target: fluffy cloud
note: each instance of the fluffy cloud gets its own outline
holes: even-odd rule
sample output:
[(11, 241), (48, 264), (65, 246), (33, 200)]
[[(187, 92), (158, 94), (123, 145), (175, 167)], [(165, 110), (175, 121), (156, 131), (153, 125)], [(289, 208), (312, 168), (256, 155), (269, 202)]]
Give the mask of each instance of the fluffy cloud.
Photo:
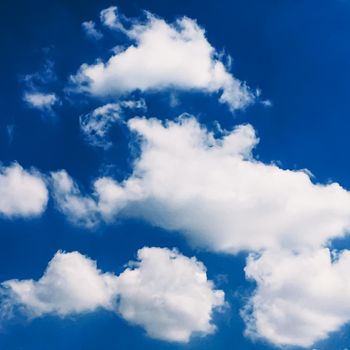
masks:
[(155, 338), (171, 341), (187, 342), (195, 332), (203, 335), (212, 333), (215, 329), (212, 323), (212, 313), (214, 309), (224, 305), (224, 293), (220, 290), (215, 290), (212, 282), (208, 281), (205, 266), (194, 258), (188, 258), (173, 250), (157, 248), (144, 248), (138, 251), (138, 261), (131, 263), (129, 268), (124, 271), (118, 278), (118, 286), (119, 300), (118, 311), (123, 318), (134, 324), (140, 325), (146, 329), (148, 335)]
[[(217, 138), (193, 118), (181, 118), (177, 121), (164, 123), (155, 119), (133, 118), (128, 121), (128, 127), (142, 139), (140, 157), (135, 161), (133, 173), (129, 178), (119, 183), (110, 178), (100, 178), (94, 184), (94, 194), (90, 197), (74, 196), (74, 201), (90, 199), (94, 204), (91, 217), (98, 216), (108, 221), (120, 216), (142, 217), (153, 224), (169, 230), (182, 232), (192, 243), (210, 250), (233, 253), (243, 250), (254, 251), (279, 247), (294, 249), (303, 249), (307, 247), (318, 247), (333, 238), (345, 235), (350, 226), (350, 194), (336, 183), (326, 185), (314, 184), (306, 172), (286, 170), (272, 164), (265, 164), (254, 159), (251, 152), (258, 141), (253, 128), (249, 125), (241, 125)], [(77, 221), (85, 220), (90, 216), (86, 210), (81, 217), (79, 211), (70, 210), (66, 204), (66, 212)], [(60, 198), (69, 198), (70, 192), (58, 190), (56, 195), (60, 206)]]
[(316, 251), (297, 254), (287, 251), (266, 252), (260, 257), (251, 256), (248, 260), (245, 270), (247, 277), (257, 282), (257, 289), (245, 311), (244, 315), (247, 325), (247, 335), (253, 337), (261, 337), (277, 345), (295, 345), (305, 347), (310, 346), (317, 341), (325, 338), (329, 333), (339, 329), (343, 325), (350, 321), (350, 277), (348, 272), (350, 268), (350, 251), (332, 252), (328, 249), (321, 249)]
[[(232, 110), (243, 108), (252, 102), (255, 97), (245, 85), (229, 73), (217, 52), (206, 39), (204, 31), (194, 20), (184, 17), (171, 24), (147, 12), (147, 21), (129, 20), (118, 14), (116, 7), (111, 7), (101, 12), (101, 22), (114, 30), (120, 30), (133, 44), (123, 50), (116, 53), (106, 62), (99, 60), (94, 64), (83, 64), (76, 75), (71, 77), (71, 82), (75, 90), (102, 97), (119, 96), (136, 90), (145, 91), (155, 91), (165, 89), (196, 90), (208, 93), (221, 92), (220, 103), (226, 103)], [(123, 22), (127, 22), (128, 29), (124, 26)]]
[[(67, 174), (63, 172), (75, 188), (74, 201), (91, 201), (93, 209), (85, 211), (81, 217), (79, 211), (67, 210), (67, 215), (82, 224), (92, 216), (95, 225), (101, 220), (110, 221), (120, 217), (141, 217), (153, 224), (168, 230), (181, 232), (195, 245), (219, 252), (235, 253), (243, 250), (259, 252), (248, 259), (245, 271), (247, 277), (257, 282), (257, 288), (251, 297), (243, 313), (247, 326), (246, 334), (252, 337), (263, 338), (277, 345), (294, 345), (308, 347), (350, 321), (350, 304), (347, 297), (350, 291), (350, 281), (346, 276), (350, 261), (349, 251), (336, 254), (322, 247), (336, 237), (342, 237), (349, 231), (350, 219), (350, 194), (337, 183), (324, 185), (313, 183), (308, 172), (285, 170), (273, 164), (266, 164), (254, 159), (252, 151), (259, 141), (251, 125), (241, 125), (230, 131), (221, 130), (222, 136), (216, 136), (203, 127), (193, 118), (185, 117), (174, 121), (162, 122), (155, 119), (133, 118), (128, 121), (129, 129), (136, 134), (141, 146), (139, 158), (135, 160), (132, 175), (120, 183), (105, 177), (95, 180), (92, 196), (86, 196), (79, 191)], [(159, 327), (158, 321), (145, 325), (149, 315), (144, 313), (144, 305), (152, 305), (151, 300), (139, 306), (138, 297), (126, 297), (121, 293), (121, 303), (129, 299), (124, 317), (132, 322), (143, 326), (152, 337)], [(128, 271), (124, 274), (134, 276), (126, 285), (132, 291), (145, 284), (137, 271)], [(72, 190), (58, 192), (58, 198), (69, 198)], [(139, 268), (142, 272), (144, 258), (140, 257)], [(162, 329), (162, 334), (167, 334), (167, 330)], [(158, 313), (152, 309), (152, 315)]]
[(38, 110), (45, 111), (52, 111), (52, 107), (58, 103), (59, 101), (58, 97), (53, 93), (30, 92), (26, 92), (23, 98), (26, 103), (33, 108), (40, 109)]
[(176, 251), (163, 248), (143, 248), (138, 251), (138, 261), (129, 263), (127, 268), (119, 276), (109, 273), (104, 273), (98, 269), (95, 262), (77, 252), (68, 253), (58, 252), (50, 262), (44, 274), (38, 281), (30, 280), (10, 280), (2, 283), (2, 314), (17, 307), (31, 317), (38, 317), (48, 314), (54, 314), (63, 317), (68, 315), (93, 311), (102, 308), (116, 312), (122, 317), (131, 323), (144, 327), (148, 334), (154, 338), (170, 341), (187, 342), (193, 334), (207, 335), (213, 332), (215, 327), (212, 323), (212, 314), (214, 310), (224, 305), (224, 293), (220, 290), (215, 290), (212, 282), (207, 279), (205, 266), (194, 258), (185, 257)]
[(38, 216), (45, 210), (48, 199), (48, 192), (44, 181), (42, 175), (35, 171), (28, 171), (23, 169), (19, 164), (16, 163), (8, 167), (0, 166), (0, 215), (7, 217), (25, 217)]
[(92, 311), (98, 308), (112, 309), (115, 297), (116, 289), (116, 277), (108, 273), (102, 273), (96, 266), (95, 262), (77, 252), (68, 253), (58, 252), (50, 262), (44, 274), (38, 281), (30, 280), (11, 280), (1, 283), (7, 294), (7, 305), (20, 306), (30, 317), (38, 317), (45, 314), (56, 314), (60, 316), (65, 316), (71, 314)]
[(133, 110), (137, 109), (143, 111), (147, 108), (145, 102), (142, 98), (141, 100), (135, 100), (121, 101), (117, 103), (110, 103), (97, 108), (91, 112), (80, 117), (80, 127), (86, 141), (93, 146), (101, 147), (106, 149), (110, 147), (112, 144), (108, 137), (108, 133), (110, 129), (123, 115), (125, 109), (129, 109)]
[(100, 31), (96, 29), (96, 24), (92, 21), (86, 21), (82, 23), (82, 27), (85, 33), (88, 37), (93, 39), (98, 40), (102, 39), (103, 35)]

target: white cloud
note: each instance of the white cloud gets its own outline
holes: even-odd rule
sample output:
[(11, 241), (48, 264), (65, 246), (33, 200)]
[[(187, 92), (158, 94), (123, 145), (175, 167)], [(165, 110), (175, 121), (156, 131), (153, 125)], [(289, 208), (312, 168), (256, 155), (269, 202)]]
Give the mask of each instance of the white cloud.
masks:
[(102, 39), (103, 35), (100, 31), (96, 29), (96, 24), (92, 21), (86, 21), (82, 23), (82, 27), (85, 33), (88, 37), (93, 39), (98, 40)]
[[(118, 14), (116, 7), (111, 7), (101, 12), (101, 20), (103, 24), (113, 29), (122, 32), (134, 43), (124, 50), (116, 52), (106, 63), (99, 59), (95, 64), (83, 64), (76, 75), (71, 77), (71, 82), (77, 91), (89, 93), (95, 96), (119, 96), (136, 90), (147, 91), (156, 91), (165, 89), (196, 90), (208, 93), (221, 92), (220, 103), (226, 103), (232, 110), (243, 108), (254, 101), (255, 96), (244, 84), (230, 74), (222, 62), (218, 53), (207, 40), (203, 29), (194, 20), (184, 17), (171, 24), (147, 12), (146, 21), (130, 20)], [(124, 26), (123, 21), (128, 23), (129, 30)]]
[(108, 132), (113, 125), (122, 118), (125, 109), (138, 109), (143, 111), (147, 108), (145, 102), (142, 98), (141, 100), (135, 100), (121, 101), (117, 103), (110, 103), (97, 108), (91, 112), (80, 117), (80, 127), (86, 141), (94, 146), (101, 147), (106, 149), (110, 147), (112, 144), (108, 137)]
[(124, 20), (128, 21), (126, 17), (119, 13), (118, 9), (115, 5), (105, 9), (101, 11), (100, 16), (101, 23), (111, 29), (116, 29), (121, 31), (127, 33), (127, 30), (121, 22), (120, 20), (121, 16)]
[(188, 258), (173, 250), (158, 248), (144, 248), (138, 251), (138, 261), (133, 263), (118, 277), (118, 285), (119, 301), (118, 310), (122, 317), (134, 324), (140, 325), (146, 329), (148, 335), (155, 338), (171, 341), (185, 342), (189, 341), (191, 335), (197, 333), (204, 335), (212, 333), (216, 328), (212, 323), (212, 313), (214, 309), (224, 305), (224, 293), (220, 290), (215, 290), (212, 282), (208, 281), (205, 266), (194, 258)]
[(116, 278), (113, 274), (103, 273), (97, 268), (95, 262), (77, 252), (67, 253), (61, 252), (57, 252), (49, 264), (44, 274), (38, 281), (31, 280), (11, 280), (1, 283), (7, 294), (7, 305), (18, 306), (24, 310), (31, 317), (38, 317), (47, 314), (56, 314), (63, 317), (72, 314), (93, 311), (100, 308), (112, 309), (115, 301), (116, 285)]
[(309, 347), (317, 341), (325, 338), (329, 333), (337, 330), (346, 323), (350, 321), (350, 277), (348, 272), (350, 268), (350, 251), (343, 251), (339, 253), (332, 252), (328, 249), (322, 249), (314, 251), (296, 254), (289, 251), (280, 251), (266, 252), (260, 257), (251, 256), (248, 260), (245, 270), (247, 277), (256, 281), (257, 289), (245, 311), (244, 317), (247, 324), (247, 335), (254, 338), (261, 337), (277, 345), (293, 345), (305, 347)]
[(40, 110), (44, 115), (54, 115), (53, 107), (59, 105), (61, 102), (59, 97), (55, 93), (51, 92), (46, 92), (50, 90), (48, 87), (58, 79), (54, 70), (54, 63), (51, 59), (46, 59), (41, 69), (33, 74), (27, 74), (21, 79), (25, 87), (23, 95), (23, 100), (29, 107)]
[(38, 216), (45, 210), (48, 199), (48, 192), (44, 181), (42, 175), (35, 171), (24, 170), (20, 165), (16, 163), (8, 167), (0, 166), (0, 215), (7, 217), (25, 217)]
[(31, 318), (51, 314), (63, 317), (68, 315), (95, 311), (100, 307), (117, 313), (132, 324), (140, 325), (146, 330), (148, 335), (161, 340), (187, 342), (193, 334), (207, 335), (216, 330), (212, 322), (212, 314), (214, 310), (224, 305), (224, 291), (214, 289), (214, 285), (207, 278), (205, 266), (194, 258), (189, 258), (182, 255), (177, 251), (164, 248), (143, 248), (138, 251), (138, 260), (134, 262), (129, 262), (128, 267), (118, 276), (111, 273), (104, 273), (96, 267), (96, 263), (87, 257), (77, 252), (68, 253), (57, 252), (49, 264), (44, 274), (38, 281), (31, 280), (10, 280), (2, 283), (2, 303), (1, 314), (9, 316), (16, 307)]
[[(105, 220), (114, 220), (117, 216), (141, 217), (156, 225), (169, 230), (180, 231), (194, 244), (215, 251), (234, 253), (244, 250), (254, 251), (279, 247), (294, 249), (303, 249), (307, 247), (318, 247), (334, 237), (340, 237), (345, 235), (350, 226), (350, 194), (336, 183), (326, 185), (314, 184), (305, 171), (284, 170), (275, 165), (262, 163), (253, 158), (251, 152), (258, 140), (251, 125), (241, 125), (217, 138), (200, 125), (194, 118), (183, 118), (177, 121), (164, 123), (155, 119), (133, 118), (128, 121), (128, 126), (141, 140), (141, 148), (140, 157), (134, 163), (133, 175), (119, 184), (111, 178), (99, 178), (94, 184), (94, 192), (92, 197), (88, 197), (94, 204), (91, 214), (93, 218), (97, 214)], [(87, 219), (90, 213), (86, 210), (81, 217), (79, 212), (70, 211), (68, 206), (67, 212), (78, 221)], [(58, 198), (64, 198), (68, 192), (58, 191)], [(79, 196), (75, 196), (74, 200), (79, 202)]]
[[(307, 347), (324, 338), (350, 321), (350, 279), (346, 277), (350, 262), (350, 251), (337, 254), (323, 247), (335, 238), (344, 236), (350, 231), (350, 193), (335, 182), (324, 185), (312, 182), (309, 172), (283, 169), (279, 166), (258, 161), (251, 153), (259, 141), (252, 126), (242, 124), (231, 131), (220, 130), (222, 136), (216, 137), (193, 118), (183, 118), (173, 122), (162, 122), (156, 119), (132, 118), (126, 125), (137, 135), (141, 146), (139, 158), (134, 161), (132, 174), (121, 183), (106, 177), (95, 180), (92, 195), (84, 195), (65, 171), (52, 174), (52, 186), (57, 206), (75, 223), (94, 228), (101, 220), (109, 222), (124, 217), (143, 218), (152, 224), (171, 231), (180, 231), (194, 245), (214, 251), (234, 254), (241, 251), (260, 252), (247, 258), (246, 277), (256, 282), (257, 286), (242, 314), (247, 325), (246, 334), (254, 338), (262, 338), (278, 346), (298, 346)], [(271, 106), (271, 100), (260, 100), (262, 94), (258, 89), (254, 94), (230, 73), (230, 56), (226, 65), (224, 59), (209, 43), (202, 28), (192, 19), (182, 17), (172, 24), (147, 12), (145, 21), (131, 20), (120, 14), (115, 6), (102, 11), (100, 18), (103, 25), (124, 34), (130, 44), (126, 48), (119, 45), (107, 61), (99, 60), (93, 64), (83, 64), (71, 81), (77, 91), (100, 97), (119, 97), (137, 90), (144, 92), (184, 90), (220, 94), (220, 102), (225, 103), (233, 110), (246, 107), (256, 99), (266, 106)], [(117, 277), (118, 300), (116, 311), (129, 322), (143, 327), (150, 336), (166, 340), (187, 342), (194, 333), (208, 334), (214, 330), (211, 320), (212, 310), (223, 304), (224, 297), (222, 291), (216, 291), (207, 279), (203, 265), (176, 252), (157, 248), (145, 248), (139, 251), (138, 260)], [(87, 140), (94, 145), (109, 147), (108, 132), (111, 125), (120, 118), (121, 104), (107, 104), (82, 117), (81, 128)]]
[(56, 105), (59, 101), (58, 97), (53, 93), (43, 93), (35, 91), (31, 92), (26, 92), (23, 97), (24, 100), (30, 107), (38, 109), (42, 111), (46, 111), (51, 112), (54, 105)]
[[(162, 122), (155, 119), (133, 118), (128, 121), (129, 129), (135, 133), (141, 145), (140, 154), (133, 164), (133, 173), (121, 183), (103, 176), (94, 182), (92, 196), (85, 196), (77, 190), (73, 201), (90, 200), (93, 208), (81, 214), (68, 208), (67, 214), (80, 223), (93, 217), (95, 226), (100, 220), (110, 221), (125, 217), (143, 218), (153, 224), (168, 230), (182, 232), (194, 245), (218, 252), (236, 253), (242, 250), (260, 252), (247, 260), (246, 277), (257, 282), (257, 289), (249, 301), (243, 314), (247, 325), (246, 334), (251, 337), (262, 338), (276, 345), (293, 345), (307, 347), (320, 340), (350, 321), (350, 304), (347, 297), (350, 291), (350, 280), (346, 276), (350, 261), (350, 251), (345, 251), (336, 256), (323, 246), (329, 243), (333, 238), (345, 236), (349, 232), (350, 218), (350, 193), (336, 183), (324, 185), (312, 183), (309, 171), (284, 170), (273, 164), (266, 164), (255, 159), (251, 152), (258, 142), (254, 129), (249, 125), (242, 125), (229, 132), (219, 128), (222, 136), (215, 136), (193, 118), (189, 117), (174, 121)], [(145, 304), (139, 305), (135, 296), (135, 305), (127, 309), (131, 316), (123, 316), (132, 322), (143, 326), (150, 335), (159, 329), (158, 321), (146, 325), (150, 315), (158, 312), (144, 313)], [(128, 284), (133, 290), (144, 284), (141, 278), (137, 277)], [(61, 191), (59, 196), (68, 198), (69, 191)], [(161, 334), (168, 334), (163, 328)]]
[(65, 171), (59, 171), (51, 174), (51, 181), (53, 189), (53, 196), (60, 211), (66, 215), (71, 222), (89, 227), (94, 227), (99, 219), (96, 204), (94, 200), (88, 197), (83, 197), (78, 187), (72, 180)]

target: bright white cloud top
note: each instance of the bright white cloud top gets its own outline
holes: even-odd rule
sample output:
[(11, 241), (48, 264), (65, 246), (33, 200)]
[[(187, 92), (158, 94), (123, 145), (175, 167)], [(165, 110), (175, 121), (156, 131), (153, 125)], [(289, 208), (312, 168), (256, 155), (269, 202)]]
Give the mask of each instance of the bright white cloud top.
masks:
[(215, 332), (215, 326), (211, 323), (213, 310), (224, 305), (224, 293), (220, 290), (215, 290), (212, 282), (207, 280), (206, 270), (205, 266), (194, 258), (190, 259), (173, 250), (157, 248), (144, 248), (138, 251), (138, 261), (131, 264), (118, 278), (118, 291), (120, 300), (118, 310), (122, 317), (130, 322), (141, 326), (145, 328), (149, 336), (159, 339), (181, 342), (188, 342), (191, 336), (196, 333), (204, 335)]
[(24, 170), (19, 164), (15, 163), (7, 167), (3, 166), (0, 167), (0, 216), (10, 217), (31, 217), (40, 215), (46, 208), (48, 197), (48, 191), (42, 175), (38, 172), (34, 170)]
[[(128, 126), (137, 136), (141, 143), (140, 157), (135, 160), (132, 176), (119, 183), (111, 178), (102, 177), (95, 181), (92, 195), (84, 195), (65, 171), (53, 173), (53, 186), (57, 205), (73, 222), (92, 227), (102, 220), (107, 222), (126, 217), (138, 217), (167, 230), (181, 232), (194, 245), (214, 251), (234, 254), (241, 251), (260, 251), (261, 257), (252, 255), (247, 263), (246, 272), (247, 277), (256, 281), (257, 289), (245, 308), (244, 316), (247, 326), (246, 334), (251, 337), (263, 338), (277, 345), (295, 345), (307, 347), (338, 329), (350, 320), (350, 308), (347, 301), (349, 282), (344, 273), (349, 266), (349, 253), (345, 250), (333, 263), (329, 250), (321, 248), (335, 238), (346, 236), (350, 227), (350, 193), (335, 182), (325, 185), (313, 183), (308, 172), (283, 169), (273, 164), (266, 164), (255, 159), (252, 152), (258, 141), (253, 126), (241, 125), (230, 131), (222, 131), (222, 136), (216, 137), (192, 117), (183, 117), (175, 121), (162, 122), (156, 119), (133, 118), (128, 121)], [(124, 317), (143, 326), (142, 320), (133, 321), (139, 310), (132, 309), (132, 316)], [(152, 328), (148, 325), (145, 329), (152, 335)], [(154, 330), (159, 324), (155, 321)]]
[(138, 250), (138, 260), (134, 262), (129, 262), (128, 267), (118, 276), (112, 273), (105, 273), (98, 269), (95, 262), (89, 258), (77, 252), (66, 253), (58, 251), (49, 264), (44, 274), (38, 281), (30, 280), (10, 280), (2, 283), (2, 295), (5, 300), (2, 304), (1, 314), (8, 314), (11, 309), (18, 308), (30, 317), (38, 317), (51, 314), (63, 317), (80, 313), (91, 312), (101, 308), (115, 312), (131, 323), (142, 326), (149, 336), (166, 341), (183, 342), (188, 342), (191, 336), (197, 334), (205, 335), (215, 332), (215, 327), (212, 322), (212, 313), (224, 305), (224, 295), (223, 291), (215, 289), (213, 283), (207, 279), (205, 266), (194, 258), (188, 258), (176, 251), (163, 248), (150, 248), (146, 247)]
[[(134, 118), (128, 121), (128, 127), (142, 139), (140, 157), (135, 161), (133, 174), (120, 184), (110, 178), (99, 178), (94, 184), (94, 194), (90, 197), (83, 197), (66, 173), (61, 173), (61, 177), (72, 184), (66, 187), (55, 180), (54, 191), (59, 208), (77, 222), (83, 223), (99, 217), (107, 221), (113, 220), (119, 216), (141, 217), (153, 224), (169, 230), (182, 232), (193, 244), (215, 251), (232, 253), (281, 247), (300, 250), (313, 247), (318, 247), (333, 238), (345, 235), (350, 226), (350, 194), (337, 183), (325, 185), (313, 184), (307, 172), (284, 170), (273, 164), (265, 164), (254, 159), (251, 152), (258, 141), (253, 128), (249, 125), (239, 126), (217, 138), (193, 118), (181, 118), (177, 121), (164, 123), (155, 119)], [(83, 211), (75, 208), (83, 205), (89, 201), (88, 210)], [(57, 172), (53, 177), (59, 177)]]
[(350, 264), (350, 251), (346, 250), (339, 253), (324, 249), (299, 254), (295, 254), (289, 251), (276, 251), (264, 253), (261, 257), (249, 257), (245, 270), (247, 277), (256, 281), (257, 289), (246, 310), (245, 317), (247, 325), (247, 335), (254, 337), (262, 337), (277, 345), (293, 345), (308, 347), (317, 341), (325, 338), (329, 333), (337, 330), (346, 323), (350, 321), (350, 278), (349, 274)]
[(91, 311), (101, 308), (111, 309), (113, 305), (116, 291), (116, 279), (113, 274), (103, 273), (97, 268), (95, 262), (77, 252), (67, 253), (57, 252), (49, 264), (44, 274), (38, 281), (30, 280), (10, 280), (2, 283), (8, 296), (7, 305), (20, 306), (31, 317), (38, 317), (47, 314), (55, 314), (62, 316)]
[[(235, 78), (221, 60), (221, 56), (210, 44), (206, 39), (204, 30), (192, 19), (185, 17), (180, 18), (174, 23), (168, 23), (150, 13), (146, 13), (146, 21), (134, 19), (130, 20), (118, 14), (116, 7), (111, 7), (101, 12), (101, 20), (109, 29), (121, 31), (133, 44), (111, 56), (107, 62), (100, 60), (93, 64), (83, 64), (76, 75), (70, 77), (75, 90), (99, 97), (110, 97), (123, 95), (137, 90), (144, 91), (157, 91), (165, 89), (178, 89), (186, 91), (194, 90), (209, 93), (221, 93), (220, 102), (228, 105), (231, 110), (243, 108), (252, 103), (255, 97), (245, 84)], [(123, 22), (127, 22), (129, 29), (124, 26)]]
[[(119, 13), (117, 7), (110, 7), (100, 12), (100, 28), (92, 21), (82, 22), (82, 29), (89, 38), (100, 40), (107, 29), (125, 38), (125, 46), (117, 45), (108, 59), (82, 64), (75, 75), (70, 76), (69, 90), (101, 99), (105, 104), (79, 117), (80, 131), (88, 144), (106, 149), (111, 146), (110, 130), (117, 123), (123, 123), (135, 137), (140, 149), (129, 176), (120, 182), (110, 177), (102, 176), (94, 181), (91, 193), (80, 188), (65, 170), (52, 172), (48, 180), (56, 207), (73, 223), (89, 228), (127, 218), (140, 218), (155, 226), (174, 232), (180, 232), (193, 246), (218, 253), (249, 253), (245, 270), (246, 278), (256, 283), (256, 288), (242, 311), (248, 337), (261, 338), (275, 345), (308, 347), (350, 322), (350, 250), (337, 252), (330, 249), (332, 239), (345, 237), (350, 231), (350, 192), (337, 183), (318, 184), (305, 170), (287, 170), (277, 165), (260, 161), (253, 152), (259, 140), (252, 125), (239, 125), (232, 129), (211, 131), (192, 116), (184, 115), (173, 121), (164, 121), (142, 117), (124, 118), (129, 110), (146, 111), (145, 100), (132, 100), (140, 93), (169, 91), (170, 105), (176, 106), (178, 92), (199, 92), (215, 96), (232, 111), (243, 109), (262, 96), (259, 88), (254, 92), (231, 73), (231, 58), (222, 54), (208, 42), (204, 29), (193, 19), (182, 17), (171, 23), (146, 11), (143, 19), (130, 19)], [(10, 310), (19, 310), (31, 318), (50, 314), (62, 317), (104, 309), (114, 312), (131, 324), (142, 327), (148, 336), (162, 340), (187, 343), (193, 335), (207, 335), (214, 332), (213, 314), (225, 305), (224, 292), (217, 289), (207, 277), (205, 266), (195, 258), (189, 258), (174, 250), (146, 247), (139, 250), (136, 261), (130, 261), (120, 275), (101, 271), (94, 260), (77, 252), (67, 253), (59, 251), (49, 263), (42, 277), (37, 280), (7, 280), (0, 285), (0, 313), (3, 317)], [(0, 165), (0, 215), (7, 218), (40, 216), (47, 206), (48, 192), (45, 177), (36, 170), (26, 170), (16, 163), (7, 167)], [(47, 88), (49, 84), (57, 80), (52, 61), (47, 61), (42, 71), (24, 76), (24, 101), (32, 108), (51, 114), (61, 102), (59, 95)], [(271, 102), (267, 100), (261, 103), (271, 107)], [(8, 132), (11, 141), (11, 127)]]

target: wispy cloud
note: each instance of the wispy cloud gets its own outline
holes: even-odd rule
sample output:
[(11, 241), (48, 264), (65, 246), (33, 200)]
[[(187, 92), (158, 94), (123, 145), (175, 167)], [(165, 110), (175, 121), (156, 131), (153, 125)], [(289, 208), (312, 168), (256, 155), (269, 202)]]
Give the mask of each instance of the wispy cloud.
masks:
[(55, 114), (54, 107), (60, 105), (61, 101), (57, 94), (49, 90), (50, 85), (57, 80), (57, 77), (54, 70), (54, 64), (52, 60), (47, 59), (44, 64), (41, 70), (37, 72), (25, 75), (22, 80), (24, 84), (24, 88), (23, 101), (30, 107), (39, 110), (43, 115), (47, 115), (51, 116)]
[(52, 114), (53, 112), (53, 107), (59, 103), (59, 99), (56, 94), (52, 93), (30, 92), (26, 92), (23, 97), (24, 101), (31, 107), (47, 113)]
[(103, 38), (103, 34), (98, 29), (97, 31), (95, 22), (91, 21), (86, 21), (82, 23), (82, 27), (86, 35), (90, 38), (97, 40), (99, 40)]
[(112, 144), (108, 134), (111, 127), (117, 122), (122, 120), (126, 109), (132, 110), (136, 110), (144, 112), (146, 109), (146, 102), (142, 99), (140, 100), (126, 100), (115, 103), (110, 103), (97, 108), (91, 112), (80, 117), (80, 127), (86, 141), (93, 146), (101, 147), (105, 149), (109, 148)]

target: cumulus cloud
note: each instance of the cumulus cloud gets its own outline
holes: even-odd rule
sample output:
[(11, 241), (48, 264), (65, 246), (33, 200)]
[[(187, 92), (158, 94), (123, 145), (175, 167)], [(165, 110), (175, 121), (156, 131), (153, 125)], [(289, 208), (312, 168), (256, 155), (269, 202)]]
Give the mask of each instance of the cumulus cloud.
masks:
[(333, 252), (325, 248), (309, 252), (296, 254), (290, 251), (269, 251), (258, 257), (254, 256), (249, 257), (245, 271), (248, 278), (257, 282), (257, 289), (249, 304), (245, 309), (244, 316), (247, 326), (246, 335), (253, 337), (261, 337), (277, 345), (294, 345), (307, 347), (324, 338), (331, 332), (338, 330), (341, 326), (350, 321), (350, 278), (348, 272), (350, 268), (350, 251)]
[(19, 164), (15, 163), (7, 167), (0, 165), (0, 215), (7, 217), (29, 217), (41, 215), (46, 207), (48, 199), (48, 193), (45, 182), (42, 175), (38, 172), (33, 170), (24, 170)]
[[(101, 220), (109, 222), (118, 218), (129, 217), (143, 218), (152, 224), (171, 231), (180, 231), (194, 245), (218, 252), (235, 253), (242, 251), (256, 252), (249, 257), (245, 271), (247, 278), (256, 282), (257, 287), (242, 313), (247, 326), (246, 333), (249, 337), (262, 338), (276, 345), (293, 345), (305, 347), (325, 338), (329, 333), (337, 330), (350, 320), (350, 305), (347, 301), (350, 285), (346, 275), (350, 260), (349, 250), (337, 254), (324, 247), (334, 238), (345, 236), (349, 230), (350, 220), (350, 193), (337, 183), (317, 184), (311, 180), (309, 172), (283, 169), (274, 164), (266, 164), (254, 158), (253, 150), (259, 141), (251, 125), (239, 125), (231, 131), (221, 130), (219, 137), (199, 124), (193, 117), (182, 117), (177, 120), (162, 122), (156, 119), (132, 118), (127, 124), (140, 143), (139, 157), (134, 161), (132, 174), (122, 182), (106, 177), (99, 178), (94, 182), (92, 195), (85, 195), (76, 189), (74, 201), (92, 201), (91, 209), (84, 212), (70, 210), (68, 204), (66, 214), (81, 225), (92, 216), (94, 226)], [(123, 316), (131, 322), (144, 326), (149, 335), (157, 331), (158, 325), (156, 321), (151, 325), (143, 325), (147, 317), (135, 298), (134, 302), (137, 306), (127, 309), (131, 316)], [(138, 274), (133, 272), (131, 291), (144, 284)], [(69, 198), (70, 190), (57, 192), (58, 198)], [(65, 171), (65, 176), (76, 186)], [(141, 257), (138, 268), (143, 266)], [(139, 312), (144, 318), (138, 317)]]
[[(215, 251), (234, 253), (244, 250), (251, 251), (281, 247), (293, 249), (303, 249), (307, 247), (318, 247), (333, 238), (345, 235), (350, 226), (350, 194), (337, 183), (323, 185), (313, 183), (305, 171), (284, 170), (274, 164), (265, 164), (253, 158), (252, 151), (258, 141), (253, 127), (249, 125), (241, 125), (216, 137), (193, 118), (189, 117), (165, 123), (155, 119), (133, 118), (128, 121), (129, 129), (138, 135), (141, 145), (140, 156), (134, 163), (133, 175), (119, 183), (110, 178), (103, 177), (96, 180), (93, 187), (93, 195), (88, 197), (94, 203), (91, 217), (99, 217), (107, 221), (123, 216), (143, 218), (153, 224), (169, 230), (182, 232), (193, 244)], [(84, 218), (78, 211), (70, 210), (66, 204), (66, 213), (79, 222), (90, 215), (88, 211), (83, 212)], [(69, 191), (54, 190), (60, 207), (60, 198), (69, 198)], [(82, 194), (74, 197), (74, 201), (86, 200)]]
[(64, 317), (69, 315), (94, 311), (101, 308), (116, 312), (130, 323), (142, 326), (146, 330), (148, 335), (158, 339), (169, 341), (187, 342), (193, 334), (207, 335), (216, 330), (212, 322), (212, 314), (214, 310), (224, 305), (224, 293), (220, 290), (215, 290), (212, 282), (207, 279), (206, 270), (203, 264), (193, 258), (186, 257), (176, 251), (163, 248), (143, 248), (138, 251), (138, 260), (134, 262), (129, 262), (128, 267), (118, 276), (111, 273), (105, 273), (98, 269), (95, 262), (77, 252), (66, 253), (58, 251), (49, 264), (44, 274), (38, 281), (31, 280), (10, 280), (2, 283), (2, 308), (0, 312), (9, 314), (9, 310), (17, 308), (30, 317), (38, 317), (48, 314), (52, 314)]
[(95, 22), (91, 21), (86, 21), (82, 23), (82, 27), (85, 33), (88, 37), (93, 39), (98, 40), (102, 39), (103, 35), (100, 31), (96, 29), (96, 25)]
[(219, 101), (228, 105), (231, 110), (243, 108), (253, 102), (255, 96), (244, 83), (234, 77), (221, 60), (221, 56), (211, 45), (206, 38), (204, 30), (192, 19), (185, 17), (180, 18), (174, 23), (168, 23), (150, 13), (146, 13), (146, 21), (136, 19), (130, 20), (119, 14), (116, 7), (111, 7), (101, 12), (101, 20), (104, 25), (112, 29), (122, 32), (132, 44), (123, 50), (119, 50), (105, 62), (100, 59), (94, 64), (83, 64), (75, 76), (71, 76), (71, 83), (76, 91), (88, 93), (94, 96), (103, 97), (119, 96), (136, 90), (145, 91), (157, 91), (165, 89), (177, 89), (189, 91), (194, 90), (209, 93), (221, 93)]
[(80, 127), (86, 141), (93, 146), (101, 147), (105, 149), (109, 148), (112, 144), (108, 137), (108, 132), (113, 125), (123, 117), (124, 111), (126, 109), (145, 111), (146, 107), (145, 101), (143, 99), (139, 100), (132, 100), (122, 101), (115, 103), (110, 103), (97, 108), (91, 112), (80, 117)]
[(97, 268), (95, 262), (77, 252), (67, 253), (61, 252), (57, 252), (49, 264), (44, 274), (38, 281), (32, 280), (11, 280), (1, 283), (7, 296), (6, 304), (20, 307), (31, 317), (38, 317), (47, 314), (56, 314), (63, 317), (72, 314), (94, 311), (98, 308), (112, 309), (115, 297), (116, 289), (116, 278), (113, 274), (103, 273)]
[(220, 290), (215, 290), (212, 282), (208, 281), (204, 265), (195, 259), (186, 257), (174, 250), (155, 248), (144, 248), (138, 251), (138, 261), (132, 263), (118, 278), (118, 286), (119, 300), (118, 311), (127, 321), (144, 327), (148, 335), (155, 338), (171, 341), (184, 342), (189, 341), (191, 335), (197, 333), (203, 335), (212, 333), (216, 328), (212, 323), (212, 316), (213, 310), (224, 305), (224, 293)]

